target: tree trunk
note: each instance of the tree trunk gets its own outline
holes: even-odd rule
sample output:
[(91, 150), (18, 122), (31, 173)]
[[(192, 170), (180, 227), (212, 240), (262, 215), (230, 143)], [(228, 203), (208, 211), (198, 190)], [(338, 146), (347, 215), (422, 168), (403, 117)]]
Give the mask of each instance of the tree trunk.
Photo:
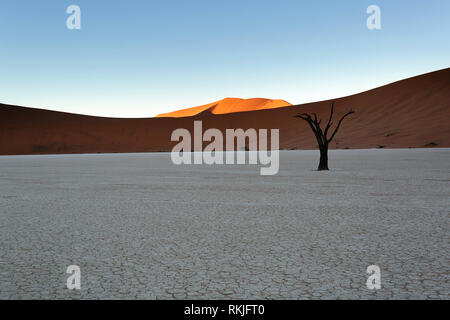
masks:
[(324, 147), (320, 148), (320, 159), (318, 169), (318, 171), (329, 170), (328, 165), (328, 146), (322, 146)]

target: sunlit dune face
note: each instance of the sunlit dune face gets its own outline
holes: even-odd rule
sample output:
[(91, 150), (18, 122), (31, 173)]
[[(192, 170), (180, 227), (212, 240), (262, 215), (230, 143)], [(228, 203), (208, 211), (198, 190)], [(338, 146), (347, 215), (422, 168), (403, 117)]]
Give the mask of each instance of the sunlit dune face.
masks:
[(180, 110), (168, 113), (159, 114), (155, 117), (187, 117), (196, 115), (207, 110), (214, 114), (223, 114), (258, 110), (278, 108), (281, 107), (290, 106), (291, 104), (283, 100), (275, 100), (259, 98), (246, 99), (234, 98), (225, 98), (225, 99), (201, 106), (185, 109)]

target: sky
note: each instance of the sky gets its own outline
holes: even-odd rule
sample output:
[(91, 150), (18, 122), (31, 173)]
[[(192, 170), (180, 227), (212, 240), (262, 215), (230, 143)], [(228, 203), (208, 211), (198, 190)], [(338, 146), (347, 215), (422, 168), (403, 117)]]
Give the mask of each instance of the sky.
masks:
[[(450, 0), (340, 0), (178, 0), (39, 0), (0, 0), (0, 102), (10, 104), (83, 114), (113, 117), (151, 117), (164, 112), (206, 104), (226, 97), (283, 99), (293, 104), (297, 104), (335, 98), (360, 92), (412, 76), (450, 67)], [(369, 30), (365, 22), (370, 15), (366, 11), (369, 5), (378, 5), (381, 11), (381, 30)], [(81, 29), (68, 29), (66, 8), (77, 4), (81, 10)]]

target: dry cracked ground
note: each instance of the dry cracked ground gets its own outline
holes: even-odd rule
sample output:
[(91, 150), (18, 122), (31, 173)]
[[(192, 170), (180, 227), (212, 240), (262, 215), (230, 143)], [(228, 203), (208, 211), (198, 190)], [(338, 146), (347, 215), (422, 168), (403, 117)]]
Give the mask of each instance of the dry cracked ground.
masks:
[[(342, 150), (330, 152), (330, 172), (316, 172), (318, 151), (281, 151), (279, 175), (260, 177), (258, 165), (205, 166), (201, 165), (173, 165), (168, 153), (134, 154), (27, 156), (0, 156), (0, 299), (208, 299), (449, 299), (449, 261), (450, 149), (383, 150)], [(70, 290), (66, 288), (67, 266), (75, 264), (81, 268), (81, 290)], [(366, 285), (368, 265), (377, 264), (381, 270), (381, 290), (369, 290)]]

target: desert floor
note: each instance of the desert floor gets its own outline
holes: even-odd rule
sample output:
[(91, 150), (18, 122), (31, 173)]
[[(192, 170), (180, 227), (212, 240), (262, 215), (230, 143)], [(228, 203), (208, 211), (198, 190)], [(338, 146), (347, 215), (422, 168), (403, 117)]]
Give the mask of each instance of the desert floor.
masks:
[[(275, 176), (260, 176), (258, 165), (207, 166), (203, 165), (172, 165), (169, 153), (24, 156), (0, 156), (0, 299), (121, 298), (129, 299), (218, 298), (321, 299), (342, 298), (449, 299), (449, 264), (450, 149), (330, 150), (330, 172), (317, 172), (318, 151), (283, 151), (280, 155), (280, 173)], [(366, 287), (366, 268), (373, 263), (381, 268), (381, 289), (372, 291)], [(68, 290), (66, 268), (73, 264), (81, 267), (81, 290)]]

